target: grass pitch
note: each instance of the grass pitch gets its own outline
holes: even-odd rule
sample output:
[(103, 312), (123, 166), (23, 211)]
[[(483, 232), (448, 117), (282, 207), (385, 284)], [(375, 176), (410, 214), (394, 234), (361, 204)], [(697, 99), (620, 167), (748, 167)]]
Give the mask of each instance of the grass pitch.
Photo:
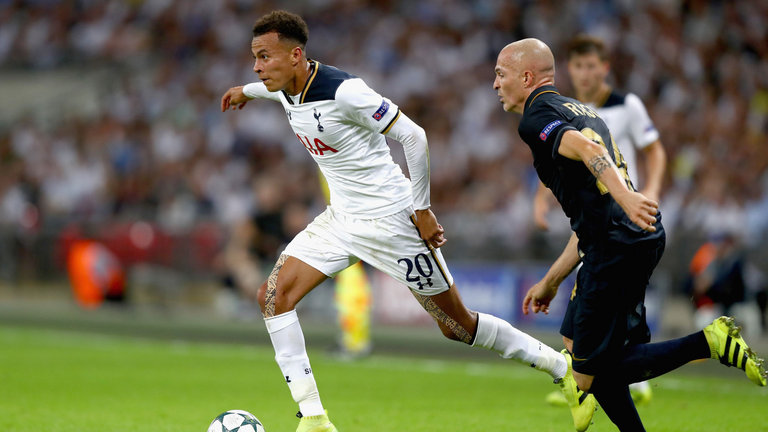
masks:
[[(0, 432), (151, 431), (205, 431), (212, 418), (229, 408), (251, 410), (264, 424), (268, 432), (294, 432), (297, 421), (294, 416), (297, 409), (284, 383), (269, 346), (160, 341), (121, 336), (0, 325)], [(496, 359), (488, 352), (488, 362), (444, 360), (378, 355), (356, 362), (341, 362), (317, 351), (309, 351), (324, 403), (339, 431), (572, 431), (570, 416), (565, 408), (549, 408), (542, 400), (555, 387), (547, 375), (513, 362)], [(768, 431), (768, 389), (755, 387), (738, 370), (722, 368), (718, 376), (699, 373), (700, 365), (688, 365), (684, 373), (677, 372), (654, 380), (654, 400), (639, 410), (648, 431)], [(590, 431), (599, 432), (616, 430), (600, 410)]]

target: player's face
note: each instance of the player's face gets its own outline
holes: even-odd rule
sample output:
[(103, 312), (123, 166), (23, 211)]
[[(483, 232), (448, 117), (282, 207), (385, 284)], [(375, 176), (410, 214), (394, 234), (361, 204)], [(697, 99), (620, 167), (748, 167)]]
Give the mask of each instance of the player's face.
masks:
[(495, 78), (493, 86), (494, 90), (496, 90), (503, 108), (505, 111), (510, 112), (522, 113), (524, 104), (527, 97), (524, 86), (523, 75), (518, 67), (511, 63), (511, 55), (502, 50), (497, 59), (497, 63), (495, 69)]
[(568, 62), (568, 68), (572, 83), (578, 95), (590, 95), (598, 91), (607, 77), (609, 70), (609, 63), (600, 59), (597, 53), (575, 54), (571, 56)]
[(293, 47), (287, 42), (280, 41), (277, 33), (271, 32), (253, 38), (251, 46), (255, 61), (253, 71), (257, 73), (264, 84), (269, 91), (292, 90), (285, 88), (293, 83), (295, 75), (294, 67), (296, 63), (295, 55)]

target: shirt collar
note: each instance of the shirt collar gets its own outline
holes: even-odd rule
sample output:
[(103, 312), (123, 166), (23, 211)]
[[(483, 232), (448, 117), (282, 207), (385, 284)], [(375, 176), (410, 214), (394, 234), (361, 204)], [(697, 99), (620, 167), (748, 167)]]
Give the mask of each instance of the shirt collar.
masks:
[(311, 85), (315, 78), (320, 67), (320, 63), (312, 59), (308, 59), (309, 69), (310, 67), (308, 78), (301, 92), (296, 95), (289, 95), (284, 89), (282, 91), (285, 97), (291, 105), (300, 104), (304, 103), (305, 98), (308, 91)]
[(526, 100), (524, 108), (525, 109), (529, 108), (533, 103), (537, 97), (543, 93), (551, 93), (560, 94), (555, 86), (551, 85), (545, 85), (535, 89), (529, 96)]

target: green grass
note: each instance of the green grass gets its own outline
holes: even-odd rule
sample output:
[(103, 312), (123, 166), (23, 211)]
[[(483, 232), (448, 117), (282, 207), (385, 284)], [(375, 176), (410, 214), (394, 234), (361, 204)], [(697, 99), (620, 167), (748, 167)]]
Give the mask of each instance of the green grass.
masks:
[[(294, 432), (296, 425), (295, 406), (273, 358), (272, 347), (243, 345), (156, 341), (119, 336), (0, 326), (0, 432), (73, 431), (205, 431), (209, 422), (222, 411), (237, 408), (251, 411), (264, 423), (268, 432)], [(489, 362), (452, 361), (376, 355), (359, 362), (341, 363), (319, 352), (309, 352), (323, 399), (340, 431), (572, 431), (567, 409), (546, 407), (542, 398), (555, 387), (546, 375), (526, 367), (489, 356)], [(718, 376), (697, 373), (698, 365), (689, 365), (687, 373), (676, 373), (654, 380), (654, 400), (639, 411), (649, 431), (768, 431), (768, 390), (754, 386), (735, 369), (723, 370)], [(589, 431), (599, 432), (616, 430), (601, 411)]]

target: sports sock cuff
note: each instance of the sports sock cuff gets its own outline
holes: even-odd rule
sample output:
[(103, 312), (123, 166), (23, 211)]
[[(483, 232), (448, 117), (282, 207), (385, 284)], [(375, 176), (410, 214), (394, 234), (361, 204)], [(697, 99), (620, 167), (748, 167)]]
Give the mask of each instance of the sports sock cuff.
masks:
[(298, 403), (300, 411), (303, 417), (309, 417), (313, 416), (324, 415), (325, 413), (324, 407), (318, 397), (312, 400), (303, 401)]
[(264, 320), (268, 333), (272, 334), (281, 330), (285, 328), (298, 321), (298, 317), (295, 309), (272, 317), (266, 318)]
[(493, 316), (484, 313), (478, 312), (478, 321), (476, 333), (472, 346), (487, 348), (488, 349), (492, 349), (498, 333), (498, 325), (497, 318)]
[(551, 370), (548, 371), (554, 379), (560, 379), (564, 377), (567, 373), (568, 369), (568, 365), (563, 355), (555, 351), (558, 356), (554, 356), (553, 365), (551, 366)]

